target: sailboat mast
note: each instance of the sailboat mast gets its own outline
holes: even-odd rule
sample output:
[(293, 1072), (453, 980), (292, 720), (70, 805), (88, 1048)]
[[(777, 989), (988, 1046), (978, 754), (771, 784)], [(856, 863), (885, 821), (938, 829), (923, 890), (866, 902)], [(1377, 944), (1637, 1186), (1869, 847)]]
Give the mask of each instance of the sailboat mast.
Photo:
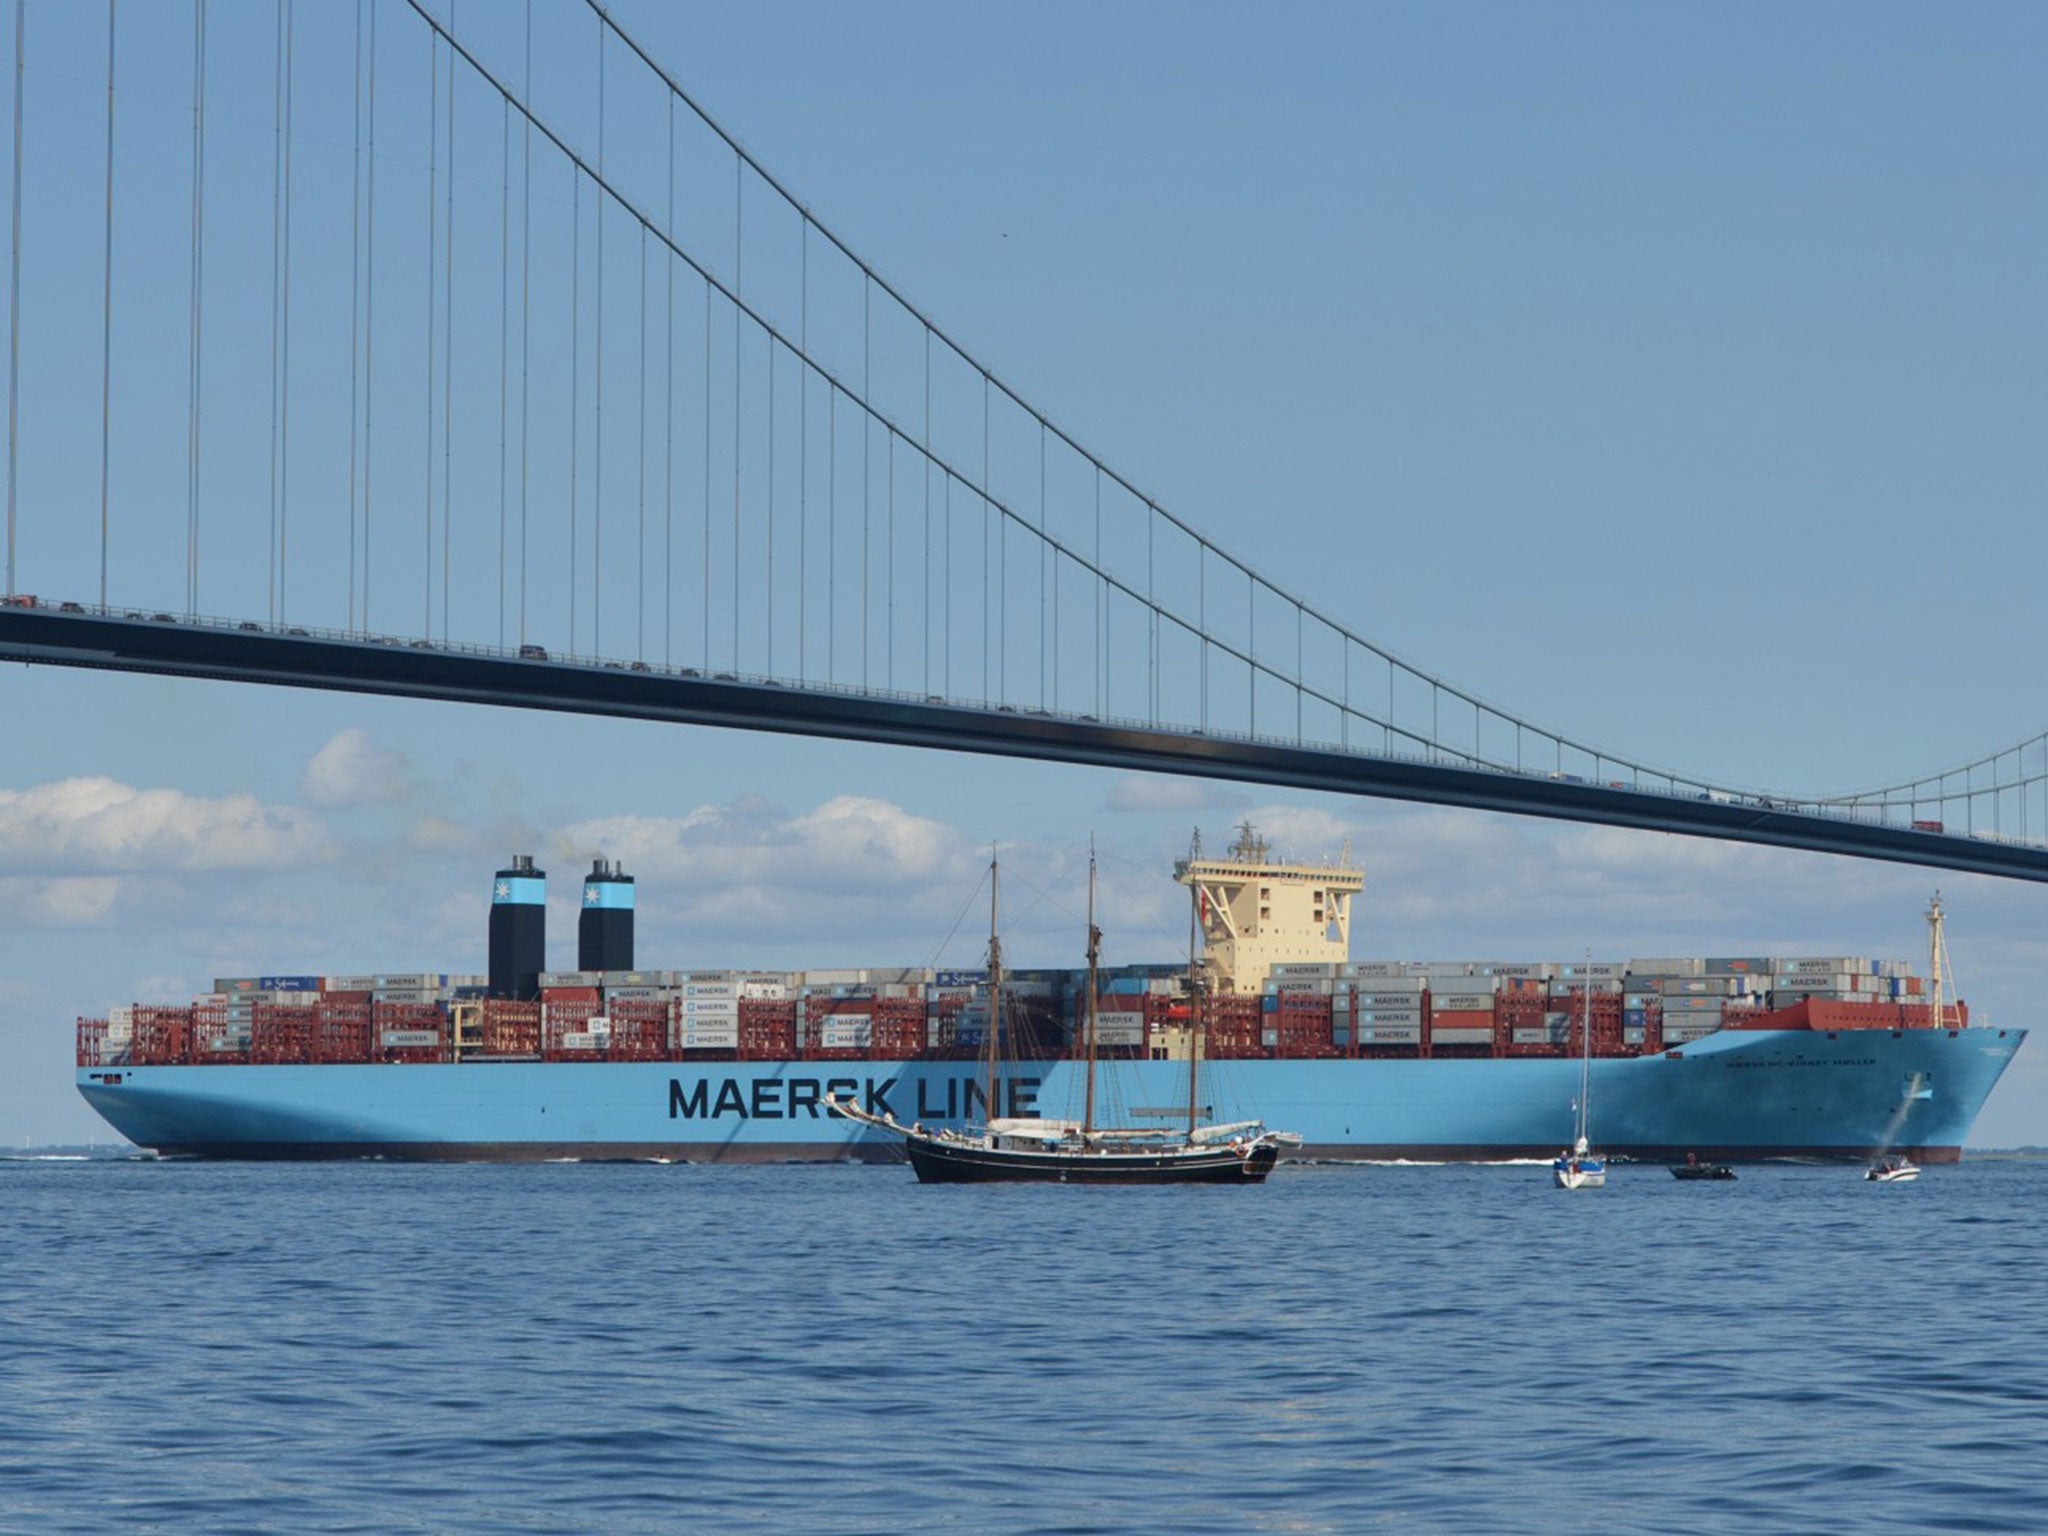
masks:
[[(1199, 1063), (1206, 1032), (1205, 996), (1196, 961), (1199, 921), (1200, 881), (1191, 881), (1188, 977), (1190, 1007), (1187, 1131), (1191, 1139), (1198, 1123)], [(1189, 855), (1191, 863), (1200, 850), (1199, 828)]]
[(1082, 1128), (1084, 1140), (1094, 1130), (1099, 984), (1098, 980), (1100, 932), (1095, 921), (1096, 862), (1093, 838), (1091, 834), (1087, 920), (1087, 988), (1086, 1020), (1084, 1047), (1086, 1057), (1084, 1111)]
[(1590, 951), (1588, 949), (1582, 988), (1582, 1057), (1575, 1145), (1586, 1143), (1589, 1125), (1588, 1104), (1591, 1045), (1591, 1005), (1592, 987)]
[(991, 900), (990, 936), (988, 950), (988, 1022), (984, 1045), (986, 1069), (985, 1084), (985, 1120), (991, 1121), (998, 1117), (998, 1072), (1002, 1009), (1002, 958), (998, 931), (999, 911), (999, 863), (992, 847), (990, 874)]

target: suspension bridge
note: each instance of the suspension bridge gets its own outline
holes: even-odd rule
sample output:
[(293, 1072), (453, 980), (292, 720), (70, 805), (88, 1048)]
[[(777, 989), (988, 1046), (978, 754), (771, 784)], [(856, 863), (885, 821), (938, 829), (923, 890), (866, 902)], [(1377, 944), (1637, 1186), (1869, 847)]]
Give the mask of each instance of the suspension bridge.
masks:
[[(1716, 837), (2048, 881), (2048, 732), (1943, 771), (1834, 794), (1767, 793), (1644, 762), (1553, 731), (1417, 667), (1204, 534), (1066, 431), (831, 231), (596, 0), (545, 0), (486, 8), (410, 1), (13, 5), (3, 658), (849, 738), (1202, 775)], [(55, 174), (49, 150), (102, 149), (98, 187)]]

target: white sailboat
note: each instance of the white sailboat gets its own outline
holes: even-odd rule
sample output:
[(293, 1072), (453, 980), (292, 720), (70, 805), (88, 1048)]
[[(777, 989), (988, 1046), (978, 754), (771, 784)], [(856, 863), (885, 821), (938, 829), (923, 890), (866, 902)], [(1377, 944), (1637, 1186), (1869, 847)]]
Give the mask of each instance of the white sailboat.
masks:
[(1582, 989), (1582, 1050), (1580, 1079), (1576, 1102), (1575, 1135), (1573, 1146), (1553, 1161), (1554, 1180), (1558, 1188), (1572, 1190), (1605, 1187), (1605, 1160), (1592, 1150), (1589, 1139), (1590, 1124), (1589, 1103), (1591, 1041), (1591, 978), (1589, 974)]

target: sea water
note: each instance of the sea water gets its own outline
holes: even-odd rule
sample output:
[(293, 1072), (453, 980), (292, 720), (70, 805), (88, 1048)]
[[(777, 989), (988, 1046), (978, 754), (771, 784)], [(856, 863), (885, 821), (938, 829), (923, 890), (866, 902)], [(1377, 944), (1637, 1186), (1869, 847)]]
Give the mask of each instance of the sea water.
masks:
[(1545, 1167), (1283, 1167), (1264, 1188), (920, 1187), (903, 1167), (274, 1165), (102, 1160), (0, 1163), (0, 1529), (10, 1532), (262, 1531), (435, 1532), (2034, 1532), (2048, 1529), (2048, 1165), (1984, 1160), (1883, 1187), (1847, 1167), (1748, 1166), (1729, 1184), (1678, 1183), (1661, 1167), (1615, 1165), (1601, 1192), (1557, 1192)]

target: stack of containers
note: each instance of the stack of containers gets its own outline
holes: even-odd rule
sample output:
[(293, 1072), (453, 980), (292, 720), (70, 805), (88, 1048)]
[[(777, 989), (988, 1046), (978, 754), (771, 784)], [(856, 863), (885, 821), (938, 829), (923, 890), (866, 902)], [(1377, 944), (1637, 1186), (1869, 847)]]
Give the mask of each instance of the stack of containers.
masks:
[(814, 993), (805, 999), (805, 1034), (802, 1053), (805, 1059), (826, 1060), (863, 1059), (872, 1049), (874, 1014), (877, 1001), (872, 995), (855, 995), (850, 988), (845, 996), (827, 996)]
[(380, 998), (373, 1005), (374, 1046), (376, 1058), (389, 1062), (434, 1062), (448, 1059), (448, 1017), (438, 1001), (385, 1001)]
[(1481, 967), (1467, 962), (1425, 965), (1421, 968), (1429, 985), (1429, 1053), (1466, 1055), (1492, 1052), (1495, 1042), (1495, 982), (1491, 976), (1474, 973)]
[[(595, 985), (542, 985), (540, 1051), (546, 1061), (568, 1060), (585, 1061), (602, 1059), (602, 1047), (608, 1036), (608, 1025), (601, 1029), (593, 1028), (593, 1021), (603, 1019), (601, 992)], [(542, 973), (544, 982), (549, 976), (560, 977), (566, 973)]]
[(743, 996), (738, 1001), (736, 1016), (737, 1055), (741, 1060), (793, 1060), (797, 1056), (796, 1021), (799, 1004), (793, 996), (780, 999)]
[[(976, 1029), (985, 1018), (985, 999), (987, 976), (986, 970), (942, 970), (935, 973), (934, 982), (927, 994), (927, 1039), (929, 1048), (942, 1053), (953, 1054), (971, 1050)], [(974, 1010), (978, 998), (982, 1001), (979, 1013)]]
[(1398, 962), (1365, 962), (1348, 968), (1352, 974), (1351, 1013), (1354, 1047), (1362, 1055), (1403, 1055), (1416, 1053), (1423, 1043), (1427, 983), (1424, 977), (1408, 975), (1406, 966)]
[[(1340, 968), (1334, 964), (1297, 962), (1277, 964), (1271, 968), (1262, 1002), (1261, 1047), (1279, 1059), (1323, 1058), (1337, 1054), (1335, 991)], [(1345, 1033), (1347, 1045), (1350, 1031), (1347, 1008)]]
[(1262, 1012), (1260, 998), (1256, 996), (1227, 994), (1208, 998), (1203, 1005), (1205, 1030), (1204, 1054), (1215, 1059), (1243, 1059), (1263, 1056), (1265, 1051), (1260, 1038)]
[(608, 1058), (615, 1061), (659, 1061), (669, 1058), (671, 1033), (670, 1001), (657, 996), (624, 998), (606, 1003), (609, 1026)]
[(738, 972), (697, 970), (674, 973), (670, 990), (671, 1046), (680, 1052), (734, 1052), (740, 1045), (740, 1007), (741, 979)]
[(252, 1030), (246, 1025), (238, 1026), (230, 1023), (227, 1007), (223, 1004), (195, 1005), (192, 1011), (192, 1059), (195, 1064), (244, 1064), (250, 1060)]

